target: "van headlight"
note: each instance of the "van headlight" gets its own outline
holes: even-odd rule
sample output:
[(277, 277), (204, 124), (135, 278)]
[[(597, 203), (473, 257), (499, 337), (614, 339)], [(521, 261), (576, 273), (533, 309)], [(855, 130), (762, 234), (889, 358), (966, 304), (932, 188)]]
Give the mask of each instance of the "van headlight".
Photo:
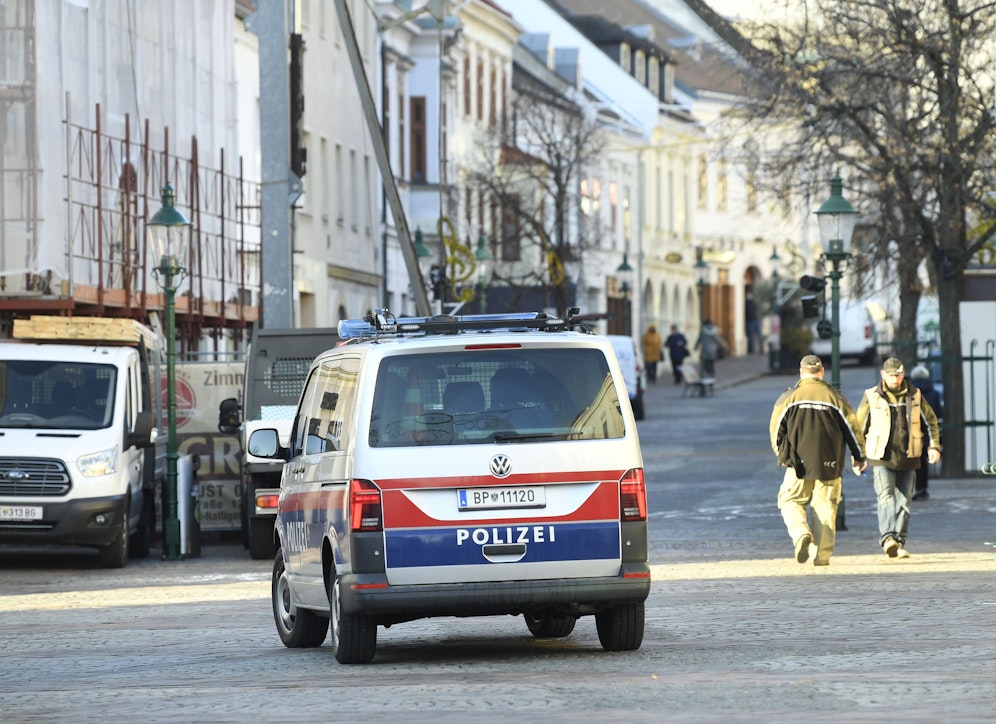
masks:
[(82, 456), (77, 461), (77, 466), (81, 473), (85, 477), (93, 477), (111, 474), (115, 473), (117, 468), (117, 458), (118, 454), (116, 448), (112, 448), (106, 450)]

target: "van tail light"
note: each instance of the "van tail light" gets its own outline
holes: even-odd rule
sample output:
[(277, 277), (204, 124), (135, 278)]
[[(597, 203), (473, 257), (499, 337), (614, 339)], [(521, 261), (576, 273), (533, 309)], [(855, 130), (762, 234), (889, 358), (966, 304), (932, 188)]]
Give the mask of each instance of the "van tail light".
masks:
[(620, 480), (620, 517), (622, 521), (643, 521), (647, 519), (647, 504), (643, 468), (628, 470)]
[(350, 481), (349, 496), (349, 510), (350, 518), (349, 522), (351, 531), (356, 532), (364, 531), (368, 532), (381, 531), (383, 525), (381, 492), (370, 480), (354, 479)]
[(872, 329), (871, 325), (866, 324), (865, 327), (865, 339), (869, 341), (872, 337)]

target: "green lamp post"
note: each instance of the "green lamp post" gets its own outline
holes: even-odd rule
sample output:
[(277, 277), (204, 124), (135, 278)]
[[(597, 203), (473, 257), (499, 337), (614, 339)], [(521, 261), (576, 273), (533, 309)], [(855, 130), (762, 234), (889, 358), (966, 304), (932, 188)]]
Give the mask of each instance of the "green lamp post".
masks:
[(623, 314), (623, 334), (631, 337), (630, 306), (630, 280), (632, 276), (633, 270), (632, 266), (628, 264), (628, 255), (625, 251), (622, 262), (617, 268), (616, 271), (621, 281), (620, 287), (623, 297), (623, 306), (622, 310)]
[(483, 232), (479, 234), (477, 247), (474, 254), (477, 264), (477, 274), (479, 294), (480, 313), (484, 314), (486, 311), (487, 300), (486, 299), (490, 267), (490, 263), (493, 259), (493, 256), (486, 246), (486, 241)]
[(772, 310), (770, 319), (779, 318), (778, 330), (779, 338), (776, 338), (774, 332), (769, 334), (769, 365), (773, 372), (780, 372), (780, 358), (781, 354), (780, 333), (781, 326), (780, 319), (780, 310), (781, 306), (779, 298), (780, 274), (781, 259), (777, 251), (777, 247), (773, 245), (769, 263), (771, 271), (772, 285)]
[(167, 560), (177, 560), (181, 559), (180, 532), (180, 523), (178, 515), (176, 412), (175, 365), (175, 296), (178, 286), (187, 275), (187, 269), (182, 266), (181, 260), (186, 247), (186, 232), (191, 224), (174, 205), (174, 191), (168, 182), (162, 187), (162, 207), (146, 224), (153, 250), (159, 257), (159, 265), (151, 270), (157, 283), (164, 291), (166, 299), (167, 412), (168, 435), (166, 460), (167, 468), (166, 509), (164, 513), (164, 535), (163, 558)]
[(840, 299), (839, 282), (842, 275), (841, 265), (850, 257), (850, 246), (857, 219), (858, 213), (842, 195), (842, 180), (838, 174), (831, 179), (831, 195), (816, 212), (825, 259), (832, 265), (828, 275), (831, 280), (831, 348), (832, 383), (839, 391), (840, 387), (840, 324), (839, 315)]

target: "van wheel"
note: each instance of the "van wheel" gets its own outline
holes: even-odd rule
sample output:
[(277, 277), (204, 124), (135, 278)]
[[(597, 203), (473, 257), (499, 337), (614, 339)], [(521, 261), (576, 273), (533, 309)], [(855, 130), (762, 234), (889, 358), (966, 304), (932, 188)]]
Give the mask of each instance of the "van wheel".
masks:
[(251, 558), (259, 560), (268, 559), (274, 555), (273, 537), (274, 517), (249, 517), (248, 522), (248, 546)]
[(575, 628), (576, 618), (570, 615), (563, 614), (552, 610), (536, 612), (527, 612), (522, 615), (531, 634), (537, 639), (550, 638), (562, 638), (571, 634)]
[(275, 556), (271, 584), (272, 609), (277, 630), (282, 642), (289, 648), (308, 648), (320, 646), (326, 638), (329, 626), (329, 620), (310, 610), (296, 607), (292, 603), (282, 552), (278, 549)]
[(126, 505), (121, 515), (121, 519), (117, 526), (117, 530), (114, 538), (110, 544), (100, 547), (98, 551), (99, 565), (103, 568), (123, 568), (127, 565), (129, 558), (129, 527), (127, 511), (129, 507)]
[(595, 614), (596, 626), (600, 642), (605, 651), (628, 651), (637, 649), (641, 646), (644, 633), (645, 615), (645, 607), (644, 602), (613, 607), (599, 612)]
[(327, 591), (330, 605), (332, 628), (332, 641), (333, 653), (337, 661), (342, 664), (369, 663), (374, 657), (377, 638), (377, 626), (372, 617), (361, 615), (347, 615), (342, 613), (340, 581), (334, 569), (330, 573)]
[(135, 534), (131, 536), (129, 556), (137, 559), (148, 558), (155, 538), (155, 501), (151, 490), (143, 490), (142, 509)]

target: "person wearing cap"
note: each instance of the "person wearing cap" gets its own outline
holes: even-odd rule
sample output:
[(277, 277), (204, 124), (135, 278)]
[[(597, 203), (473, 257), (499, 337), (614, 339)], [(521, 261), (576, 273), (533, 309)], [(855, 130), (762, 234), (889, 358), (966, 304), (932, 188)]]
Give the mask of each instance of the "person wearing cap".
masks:
[(651, 324), (641, 339), (644, 361), (646, 369), (647, 379), (651, 384), (656, 384), (658, 363), (662, 360), (662, 356), (663, 340), (655, 325)]
[[(939, 428), (943, 419), (943, 403), (940, 392), (934, 386), (929, 369), (923, 365), (918, 365), (910, 372), (909, 381), (920, 390), (923, 397), (930, 405), (937, 417)], [(920, 501), (929, 499), (928, 487), (929, 483), (929, 449), (924, 449), (919, 470), (917, 472), (912, 501)]]
[[(777, 496), (777, 504), (794, 547), (796, 561), (804, 564), (811, 556), (816, 567), (828, 565), (835, 546), (837, 507), (841, 497), (845, 452), (850, 448), (853, 469), (859, 474), (865, 469), (864, 441), (853, 409), (843, 394), (824, 380), (824, 367), (818, 355), (807, 355), (800, 361), (800, 380), (780, 396), (774, 406), (769, 426), (770, 441), (779, 463), (787, 468)], [(811, 527), (808, 520), (807, 507), (812, 507), (815, 520)]]
[(923, 449), (927, 449), (928, 460), (932, 465), (940, 459), (939, 429), (936, 414), (919, 389), (906, 381), (904, 364), (898, 358), (890, 357), (884, 362), (880, 372), (881, 382), (864, 393), (856, 415), (866, 439), (866, 453), (873, 471), (873, 483), (877, 498), (877, 509), (881, 548), (891, 558), (908, 558), (910, 553), (905, 549), (910, 513), (910, 503)]

